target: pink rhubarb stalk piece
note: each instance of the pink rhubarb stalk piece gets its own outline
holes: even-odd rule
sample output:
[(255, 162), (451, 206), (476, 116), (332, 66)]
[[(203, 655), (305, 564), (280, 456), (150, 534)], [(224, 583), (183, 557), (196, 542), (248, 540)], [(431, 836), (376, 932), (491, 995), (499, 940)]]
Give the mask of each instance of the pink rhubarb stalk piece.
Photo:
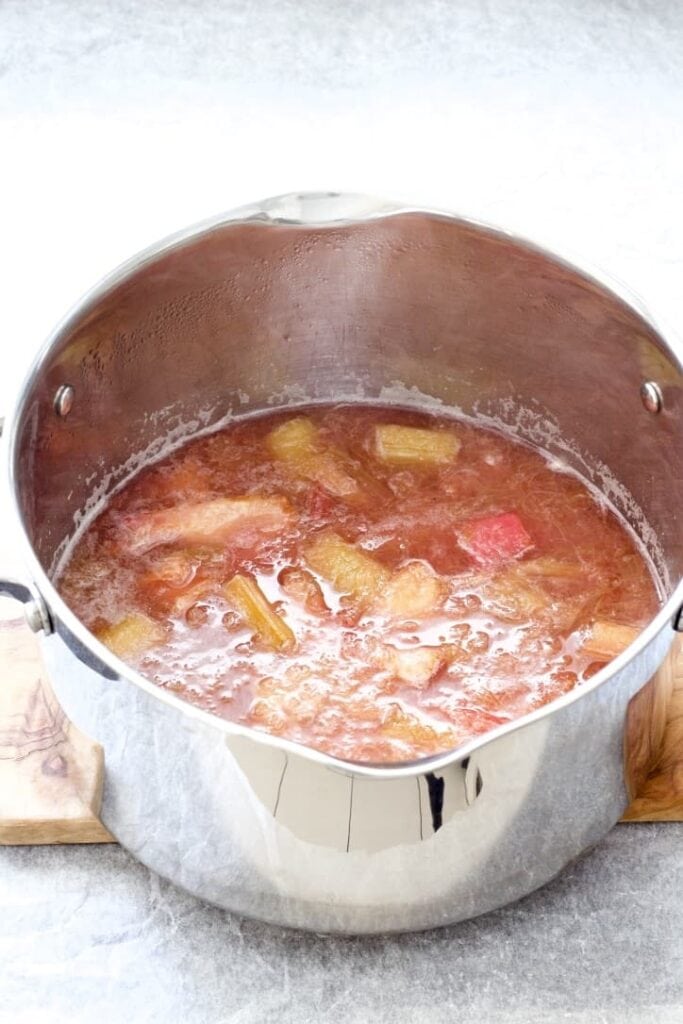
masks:
[(141, 554), (159, 545), (177, 543), (213, 544), (230, 539), (246, 543), (261, 536), (276, 535), (284, 530), (291, 523), (293, 513), (284, 499), (276, 497), (245, 496), (237, 498), (221, 498), (195, 503), (184, 503), (169, 509), (132, 514), (121, 519), (121, 545), (132, 554)]
[(533, 541), (516, 513), (509, 512), (487, 516), (462, 523), (455, 529), (459, 546), (472, 557), (479, 566), (488, 568), (498, 566), (521, 556), (533, 548)]

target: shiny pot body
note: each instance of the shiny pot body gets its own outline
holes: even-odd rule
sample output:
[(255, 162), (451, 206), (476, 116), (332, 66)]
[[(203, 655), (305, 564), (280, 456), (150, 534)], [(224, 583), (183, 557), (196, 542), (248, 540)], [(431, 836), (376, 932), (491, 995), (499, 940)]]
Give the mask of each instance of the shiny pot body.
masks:
[[(38, 358), (12, 417), (7, 449), (11, 489), (31, 586), (5, 588), (31, 601), (31, 622), (44, 633), (44, 650), (55, 692), (69, 718), (104, 747), (107, 766), (101, 819), (118, 840), (145, 864), (200, 896), (237, 912), (296, 927), (353, 933), (428, 928), (481, 913), (533, 891), (604, 834), (621, 815), (657, 744), (669, 677), (660, 668), (670, 650), (681, 596), (683, 479), (677, 461), (683, 437), (682, 374), (675, 346), (636, 304), (599, 279), (520, 239), (461, 218), (328, 194), (285, 197), (232, 213), (174, 237), (130, 261), (93, 290), (55, 331)], [(451, 409), (539, 444), (601, 487), (646, 546), (662, 581), (666, 605), (631, 648), (589, 682), (557, 702), (446, 755), (401, 766), (353, 765), (211, 716), (147, 682), (104, 649), (64, 605), (52, 582), (69, 538), (114, 486), (170, 444), (236, 416), (301, 402), (366, 400)], [(650, 381), (655, 400), (644, 404), (640, 387)]]

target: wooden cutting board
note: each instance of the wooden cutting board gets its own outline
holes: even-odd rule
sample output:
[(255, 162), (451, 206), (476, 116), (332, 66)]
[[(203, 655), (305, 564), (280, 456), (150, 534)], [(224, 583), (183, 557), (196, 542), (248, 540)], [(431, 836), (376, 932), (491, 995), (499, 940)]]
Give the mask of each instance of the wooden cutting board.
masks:
[[(0, 845), (114, 842), (98, 818), (104, 774), (104, 756), (101, 747), (80, 732), (61, 711), (47, 680), (37, 640), (21, 618), (0, 622), (0, 663), (4, 677), (0, 686)], [(655, 766), (623, 819), (629, 821), (683, 820), (683, 658), (679, 648), (674, 664), (674, 690), (667, 714), (664, 740)]]

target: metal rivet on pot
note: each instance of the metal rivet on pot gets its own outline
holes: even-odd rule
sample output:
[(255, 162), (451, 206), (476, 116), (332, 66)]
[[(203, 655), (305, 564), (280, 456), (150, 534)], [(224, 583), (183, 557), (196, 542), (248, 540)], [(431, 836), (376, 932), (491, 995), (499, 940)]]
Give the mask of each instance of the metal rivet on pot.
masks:
[(56, 393), (54, 401), (54, 407), (57, 414), (63, 418), (67, 416), (73, 407), (74, 395), (74, 390), (73, 386), (67, 384), (59, 387)]
[(24, 612), (26, 621), (30, 629), (35, 633), (37, 633), (44, 629), (44, 621), (39, 607), (36, 602), (31, 601), (24, 606)]
[(649, 412), (655, 414), (661, 411), (663, 403), (663, 398), (661, 390), (658, 384), (652, 381), (646, 381), (641, 385), (640, 392), (641, 399), (645, 409)]

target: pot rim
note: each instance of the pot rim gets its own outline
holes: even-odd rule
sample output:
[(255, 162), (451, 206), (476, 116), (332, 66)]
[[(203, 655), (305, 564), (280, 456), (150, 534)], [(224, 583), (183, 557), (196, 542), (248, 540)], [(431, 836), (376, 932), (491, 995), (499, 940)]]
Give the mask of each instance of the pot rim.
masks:
[(301, 743), (289, 740), (222, 718), (197, 707), (154, 684), (109, 651), (86, 627), (66, 604), (41, 565), (28, 536), (19, 507), (15, 467), (18, 438), (18, 423), (32, 384), (41, 373), (55, 344), (99, 301), (144, 266), (172, 250), (228, 224), (243, 223), (277, 226), (334, 227), (411, 214), (421, 214), (462, 224), (505, 238), (566, 268), (615, 296), (654, 330), (683, 371), (683, 345), (676, 334), (651, 314), (638, 295), (623, 283), (585, 260), (560, 254), (517, 232), (479, 219), (435, 208), (392, 202), (357, 193), (325, 192), (296, 192), (273, 197), (206, 218), (157, 241), (121, 263), (85, 292), (51, 331), (31, 363), (9, 414), (3, 438), (6, 481), (9, 485), (12, 525), (21, 560), (41, 600), (67, 631), (58, 633), (68, 644), (70, 637), (94, 656), (96, 672), (100, 662), (115, 679), (134, 684), (181, 715), (193, 718), (229, 737), (244, 737), (304, 758), (342, 773), (388, 779), (423, 775), (460, 762), (500, 738), (533, 726), (603, 686), (630, 662), (639, 656), (664, 629), (671, 628), (673, 637), (683, 601), (683, 577), (662, 607), (627, 649), (583, 685), (526, 715), (489, 731), (452, 750), (411, 761), (392, 763), (370, 763), (347, 761)]

